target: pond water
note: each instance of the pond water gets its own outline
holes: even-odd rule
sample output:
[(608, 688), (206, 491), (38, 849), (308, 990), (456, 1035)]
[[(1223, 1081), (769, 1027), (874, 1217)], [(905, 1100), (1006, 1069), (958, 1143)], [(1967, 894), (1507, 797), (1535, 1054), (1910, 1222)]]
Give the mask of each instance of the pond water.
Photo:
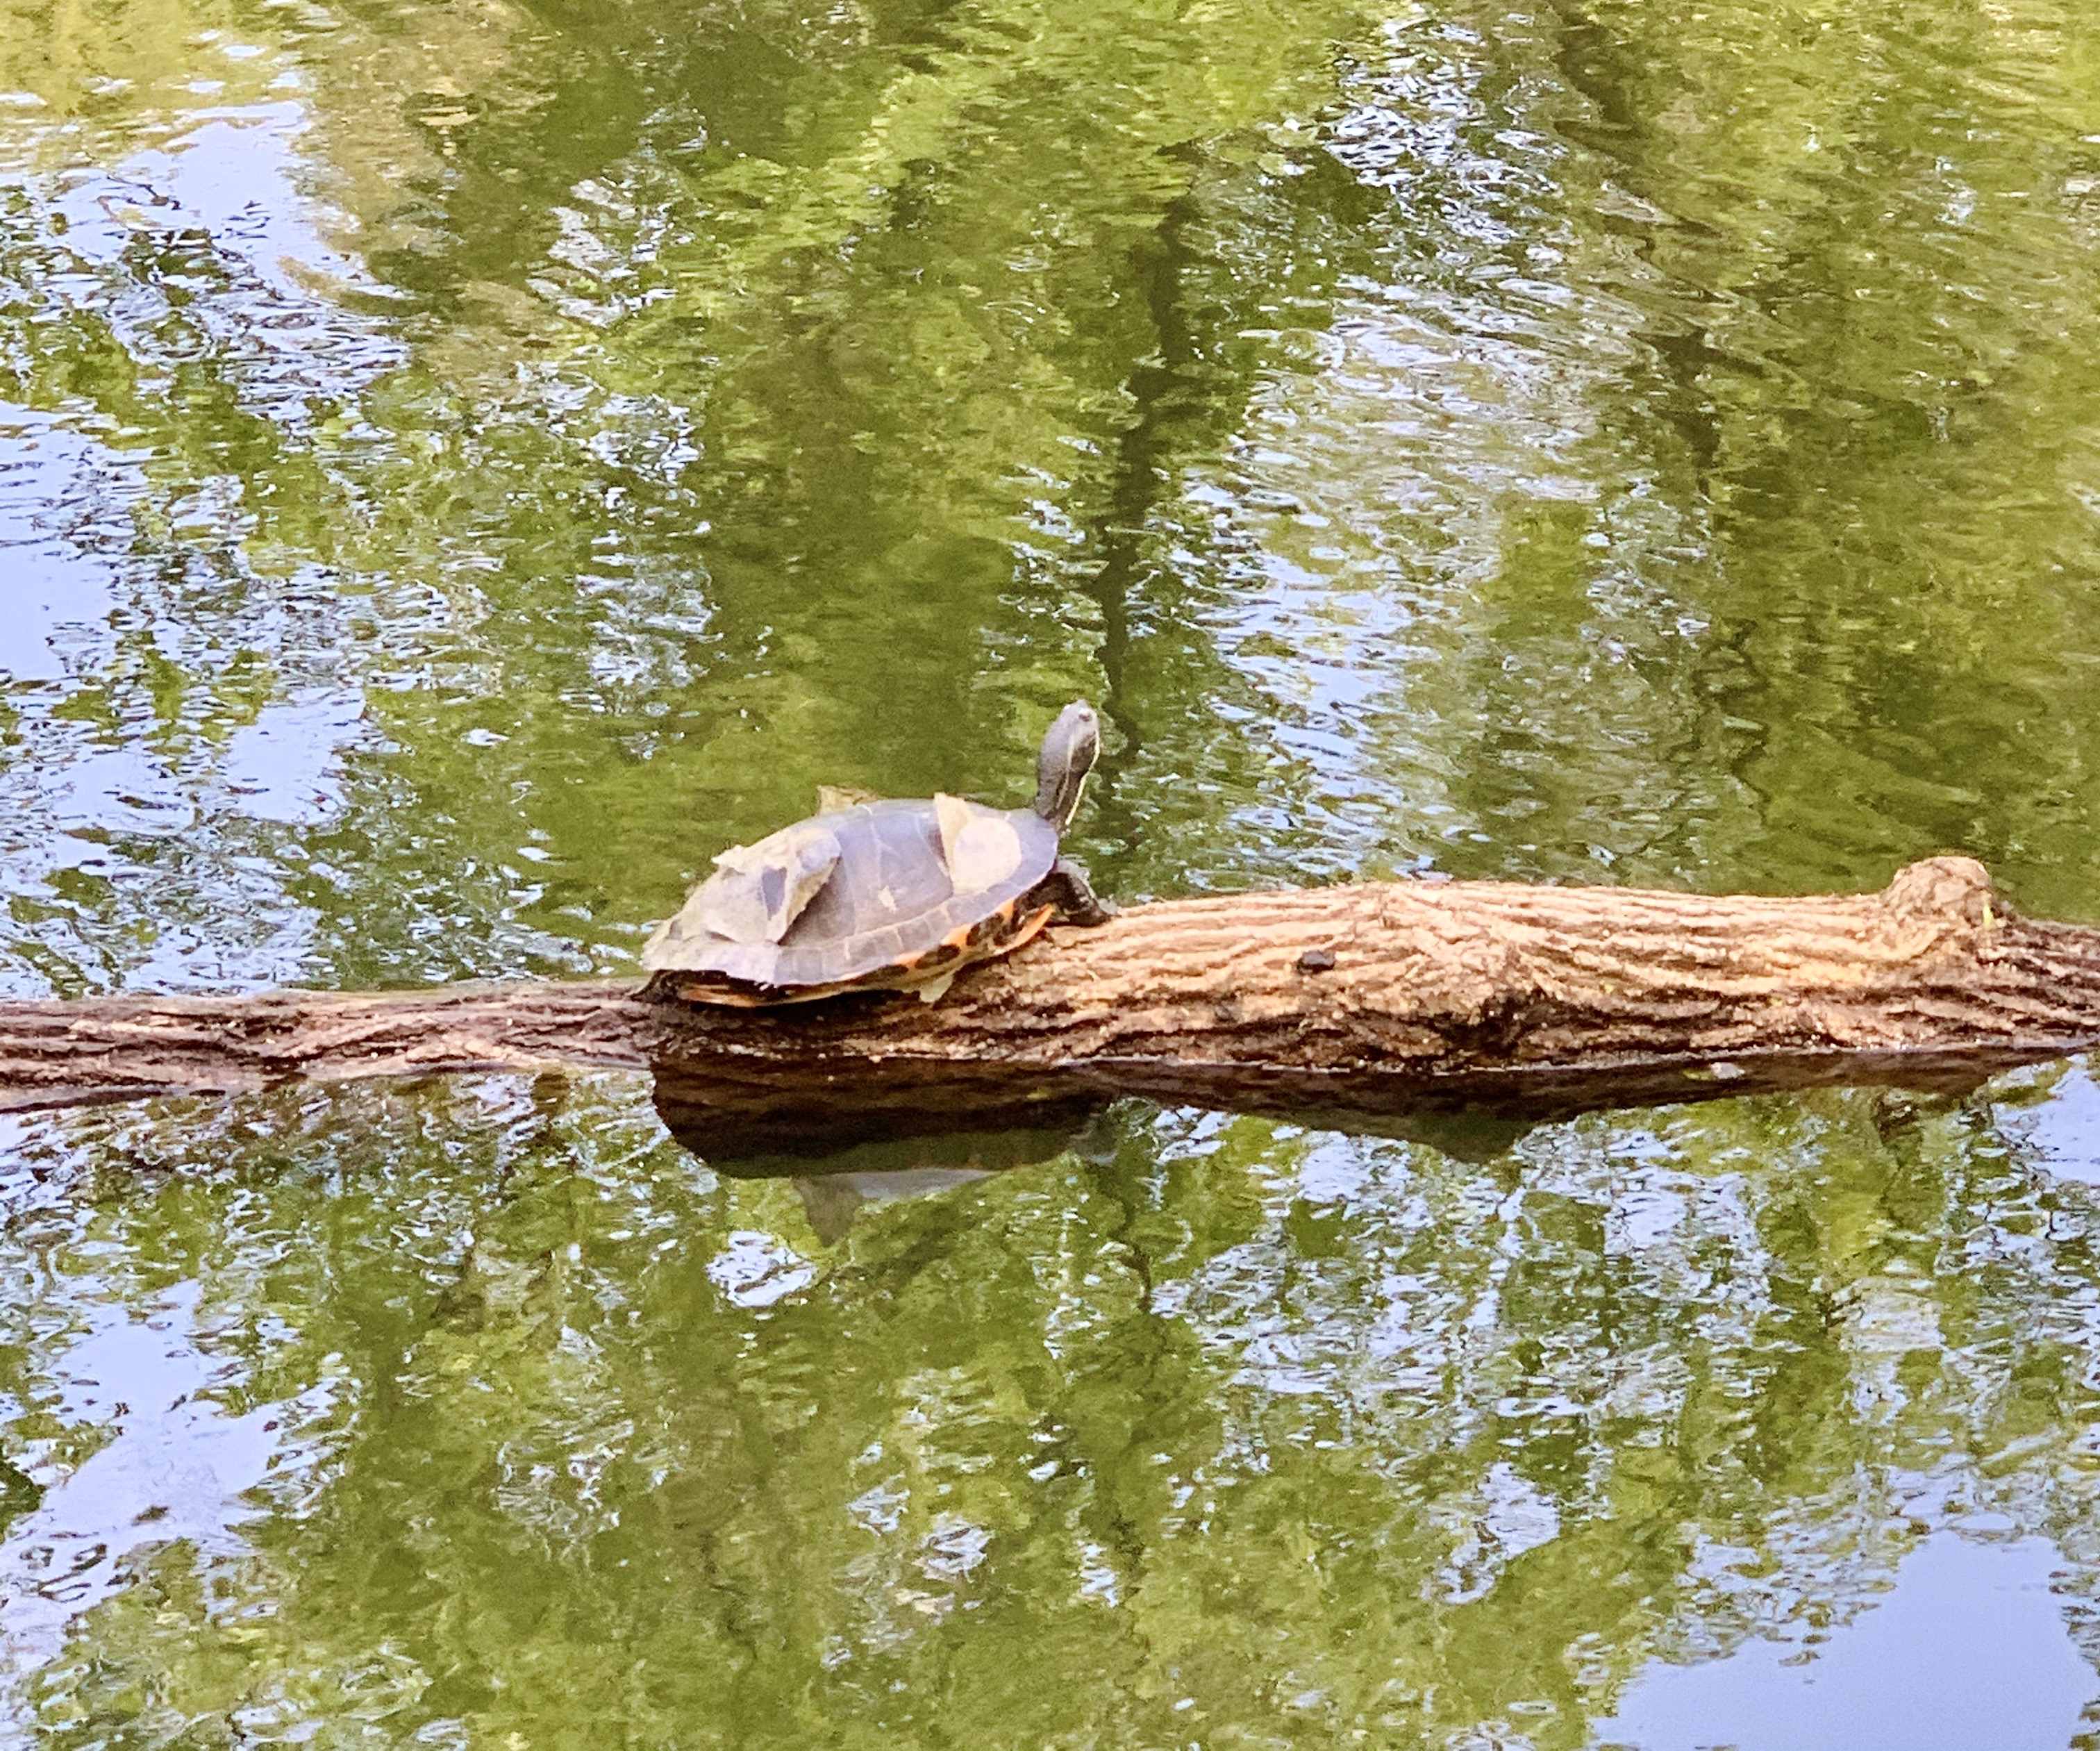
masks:
[[(1109, 734), (1074, 848), (1118, 900), (1414, 872), (1782, 892), (1877, 886), (1915, 855), (1970, 852), (2032, 913), (2100, 920), (2100, 42), (2075, 0), (0, 0), (0, 993), (368, 986), (631, 970), (642, 936), (717, 851), (807, 811), (819, 782), (1017, 799), (1054, 709), (1092, 697)], [(2100, 1095), (2084, 1066), (2049, 1066), (1959, 1100), (1860, 1090), (1600, 1116), (1447, 1148), (1131, 1106), (991, 1174), (942, 1158), (837, 1180), (742, 1176), (671, 1140), (635, 1077), (499, 1078), (14, 1118), (0, 1153), (0, 1739), (30, 1746), (1688, 1748), (2100, 1747)]]

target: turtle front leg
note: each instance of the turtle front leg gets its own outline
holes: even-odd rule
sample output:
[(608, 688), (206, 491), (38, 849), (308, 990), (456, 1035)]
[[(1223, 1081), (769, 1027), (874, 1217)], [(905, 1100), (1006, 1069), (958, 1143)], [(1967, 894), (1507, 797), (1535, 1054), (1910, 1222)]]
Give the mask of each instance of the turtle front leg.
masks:
[(1070, 858), (1061, 856), (1035, 890), (1043, 899), (1058, 906), (1061, 917), (1056, 921), (1092, 928), (1105, 924), (1115, 915), (1115, 908), (1094, 893), (1084, 867)]

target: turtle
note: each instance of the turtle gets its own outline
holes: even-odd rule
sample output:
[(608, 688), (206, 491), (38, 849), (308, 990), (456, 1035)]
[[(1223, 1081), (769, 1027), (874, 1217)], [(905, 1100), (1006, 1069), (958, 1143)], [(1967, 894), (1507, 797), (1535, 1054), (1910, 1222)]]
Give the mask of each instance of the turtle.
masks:
[(796, 1003), (861, 990), (914, 990), (926, 1002), (938, 1000), (960, 967), (1017, 950), (1053, 922), (1097, 926), (1114, 915), (1092, 893), (1084, 869), (1059, 853), (1059, 836), (1072, 818), (1099, 751), (1099, 718), (1082, 699), (1067, 705), (1048, 730), (1039, 755), (1037, 794), (1030, 807), (1005, 812), (947, 794), (918, 800), (852, 800), (856, 792), (820, 792), (820, 813), (714, 858), (715, 869), (646, 942), (642, 955), (649, 995), (739, 1007)]

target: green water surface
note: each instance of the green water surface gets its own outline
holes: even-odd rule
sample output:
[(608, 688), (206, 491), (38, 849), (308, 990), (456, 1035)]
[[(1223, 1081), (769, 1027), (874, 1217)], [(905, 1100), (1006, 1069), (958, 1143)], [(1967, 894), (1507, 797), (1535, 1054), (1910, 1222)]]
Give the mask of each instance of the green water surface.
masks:
[[(714, 853), (808, 811), (819, 782), (1019, 801), (1044, 723), (1070, 697), (1102, 707), (1108, 743), (1073, 846), (1117, 900), (1417, 872), (1782, 892), (1876, 886), (1916, 855), (1970, 853), (2032, 913), (2100, 920), (2100, 24), (2067, 0), (0, 0), (0, 995), (617, 973)], [(1130, 1107), (986, 1175), (947, 1159), (839, 1179), (739, 1177), (668, 1137), (639, 1077), (464, 1079), (12, 1118), (0, 1149), (0, 1740), (30, 1747), (1393, 1748), (2030, 1751), (2100, 1745), (2100, 1085), (2056, 1065), (1959, 1101), (1860, 1091), (1602, 1117), (1445, 1148)]]

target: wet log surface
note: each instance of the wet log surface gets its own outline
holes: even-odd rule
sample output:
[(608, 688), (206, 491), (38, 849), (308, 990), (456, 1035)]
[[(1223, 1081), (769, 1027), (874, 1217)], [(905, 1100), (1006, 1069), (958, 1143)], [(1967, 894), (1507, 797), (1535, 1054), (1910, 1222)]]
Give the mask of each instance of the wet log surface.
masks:
[(653, 1070), (660, 1106), (681, 1132), (719, 1151), (824, 1149), (863, 1138), (1057, 1122), (1123, 1095), (1374, 1128), (1418, 1113), (1488, 1113), (1515, 1118), (1843, 1082), (1965, 1088), (2010, 1065), (2080, 1051), (2100, 1039), (2100, 929), (2023, 920), (2009, 911), (1973, 860), (1943, 857), (1908, 867), (1877, 894), (1780, 898), (1477, 883), (1377, 884), (1143, 905), (1098, 930), (1059, 929), (1008, 960), (973, 970), (937, 1005), (891, 995), (761, 1011), (710, 1008), (642, 995), (637, 981), (505, 983), (368, 995), (289, 990), (236, 997), (126, 996), (0, 1004), (0, 1106), (19, 1109), (174, 1093), (232, 1092), (283, 1081), (592, 1065)]

